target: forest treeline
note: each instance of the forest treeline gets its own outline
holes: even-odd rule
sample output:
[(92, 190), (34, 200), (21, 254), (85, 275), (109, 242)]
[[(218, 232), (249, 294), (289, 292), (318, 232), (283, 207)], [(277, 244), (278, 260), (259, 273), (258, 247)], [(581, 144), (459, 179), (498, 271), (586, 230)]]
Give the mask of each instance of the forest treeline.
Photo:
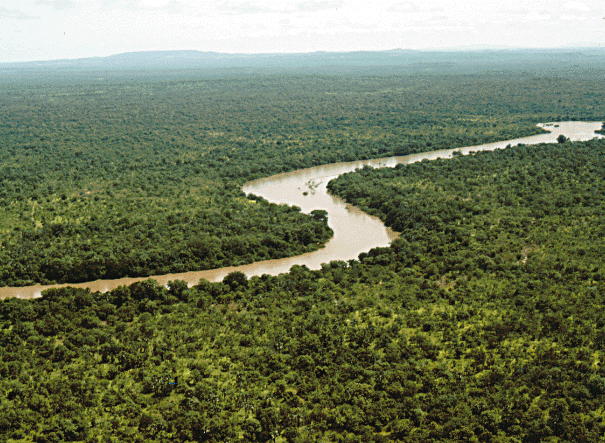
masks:
[(20, 286), (35, 283), (70, 282), (205, 269), (294, 255), (319, 247), (332, 234), (323, 221), (263, 202), (247, 200), (239, 188), (244, 181), (294, 169), (328, 163), (471, 145), (537, 133), (535, 123), (556, 120), (599, 120), (605, 115), (602, 77), (594, 74), (563, 77), (531, 74), (530, 66), (515, 72), (471, 74), (448, 73), (403, 75), (390, 68), (373, 68), (372, 75), (291, 72), (284, 74), (260, 73), (198, 76), (188, 71), (182, 80), (175, 80), (175, 74), (147, 73), (142, 78), (125, 72), (120, 81), (96, 80), (55, 73), (47, 83), (13, 80), (0, 84), (0, 285)]
[(296, 265), (286, 275), (249, 278), (236, 271), (219, 283), (201, 282), (192, 288), (177, 280), (165, 288), (149, 280), (101, 294), (73, 288), (47, 290), (36, 300), (8, 299), (0, 302), (0, 435), (11, 441), (97, 441), (428, 442), (535, 442), (539, 441), (600, 442), (605, 432), (604, 400), (605, 300), (604, 224), (605, 206), (605, 140), (518, 147), (378, 170), (363, 169), (330, 182), (332, 192), (378, 216), (403, 234), (388, 248), (376, 248), (349, 262), (333, 261), (315, 272)]

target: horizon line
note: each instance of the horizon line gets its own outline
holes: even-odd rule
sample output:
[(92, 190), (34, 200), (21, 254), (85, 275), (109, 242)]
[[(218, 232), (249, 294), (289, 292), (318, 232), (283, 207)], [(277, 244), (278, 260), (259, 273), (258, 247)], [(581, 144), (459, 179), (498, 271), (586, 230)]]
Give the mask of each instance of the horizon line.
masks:
[(536, 47), (490, 46), (474, 45), (455, 47), (427, 48), (423, 49), (403, 48), (399, 47), (390, 49), (329, 50), (300, 51), (284, 52), (224, 52), (208, 50), (208, 51), (196, 49), (162, 49), (118, 52), (107, 55), (95, 55), (67, 58), (41, 59), (32, 60), (0, 61), (0, 65), (7, 64), (22, 64), (84, 60), (89, 59), (102, 59), (131, 54), (157, 53), (186, 52), (232, 56), (262, 56), (328, 54), (378, 53), (385, 53), (398, 51), (424, 53), (439, 52), (443, 53), (452, 52), (503, 52), (546, 51), (593, 50), (605, 50), (605, 48), (595, 43), (596, 44), (544, 47)]

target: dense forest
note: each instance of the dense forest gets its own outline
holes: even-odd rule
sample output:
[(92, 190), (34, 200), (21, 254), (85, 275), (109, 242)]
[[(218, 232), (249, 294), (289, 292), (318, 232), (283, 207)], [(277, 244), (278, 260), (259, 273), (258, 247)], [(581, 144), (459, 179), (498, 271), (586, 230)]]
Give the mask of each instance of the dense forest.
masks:
[(323, 221), (260, 201), (252, 204), (239, 189), (248, 179), (320, 164), (476, 144), (536, 133), (535, 122), (572, 119), (593, 121), (604, 116), (604, 79), (596, 75), (580, 80), (564, 77), (538, 76), (522, 70), (513, 73), (393, 75), (389, 68), (381, 75), (310, 75), (303, 72), (277, 75), (258, 73), (192, 77), (191, 71), (179, 82), (162, 70), (138, 80), (134, 73), (113, 73), (114, 81), (65, 76), (48, 83), (15, 80), (0, 83), (0, 285), (19, 286), (35, 283), (70, 282), (207, 269), (293, 255), (317, 248), (332, 235)]
[[(391, 247), (373, 249), (348, 262), (334, 261), (315, 271), (296, 265), (285, 275), (251, 277), (234, 271), (218, 283), (173, 281), (165, 288), (151, 279), (104, 293), (75, 288), (47, 289), (38, 300), (0, 299), (0, 442), (234, 442), (599, 442), (605, 437), (605, 313), (605, 243), (605, 139), (571, 143), (562, 139), (558, 144), (523, 146), (378, 170), (368, 168), (334, 179), (328, 189), (402, 233)], [(240, 192), (245, 180), (322, 163), (458, 147), (536, 133), (536, 122), (605, 119), (605, 75), (576, 66), (539, 74), (529, 64), (513, 71), (469, 72), (395, 73), (393, 67), (350, 73), (231, 73), (224, 75), (147, 73), (142, 77), (123, 72), (112, 81), (55, 75), (52, 81), (0, 81), (0, 284), (10, 285), (136, 275), (220, 266), (294, 254), (321, 246), (331, 234), (323, 219)]]
[(12, 441), (320, 441), (369, 442), (484, 441), (489, 442), (600, 441), (605, 432), (605, 370), (602, 363), (605, 344), (605, 263), (602, 258), (605, 205), (605, 140), (518, 148), (397, 167), (392, 170), (363, 170), (332, 181), (331, 189), (403, 231), (391, 247), (372, 250), (349, 262), (330, 262), (317, 272), (294, 266), (287, 275), (246, 278), (242, 273), (230, 273), (221, 284), (204, 282), (191, 288), (176, 280), (166, 289), (149, 280), (103, 294), (80, 289), (52, 289), (36, 300), (6, 299), (0, 306), (1, 388), (0, 431)]

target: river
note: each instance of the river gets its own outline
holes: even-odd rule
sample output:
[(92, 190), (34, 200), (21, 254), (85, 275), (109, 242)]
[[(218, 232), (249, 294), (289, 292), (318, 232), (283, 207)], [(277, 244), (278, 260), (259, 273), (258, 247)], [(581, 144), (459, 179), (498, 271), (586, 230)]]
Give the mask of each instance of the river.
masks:
[(0, 287), (0, 299), (9, 297), (32, 298), (41, 296), (42, 291), (49, 288), (70, 286), (88, 288), (92, 291), (105, 292), (121, 286), (151, 278), (164, 285), (173, 280), (184, 280), (191, 286), (203, 279), (210, 281), (221, 281), (229, 272), (240, 271), (249, 276), (276, 275), (287, 272), (294, 265), (305, 265), (311, 269), (319, 269), (322, 263), (327, 263), (333, 260), (345, 260), (356, 259), (361, 252), (366, 252), (375, 247), (386, 247), (399, 235), (383, 225), (379, 219), (368, 215), (338, 198), (328, 194), (326, 188), (328, 182), (339, 175), (365, 166), (380, 167), (393, 167), (398, 164), (407, 164), (427, 159), (450, 158), (455, 150), (463, 154), (476, 151), (487, 151), (504, 148), (508, 145), (550, 143), (556, 142), (557, 137), (562, 134), (573, 141), (587, 140), (599, 136), (593, 132), (601, 128), (601, 122), (562, 122), (537, 125), (551, 132), (537, 135), (476, 146), (427, 152), (404, 156), (331, 164), (280, 174), (246, 183), (243, 187), (243, 192), (261, 196), (271, 202), (299, 206), (303, 212), (308, 213), (315, 209), (322, 209), (328, 211), (328, 222), (335, 236), (321, 249), (294, 257), (256, 262), (241, 266), (138, 278), (126, 278), (111, 280), (100, 280), (78, 284), (38, 285), (23, 287)]

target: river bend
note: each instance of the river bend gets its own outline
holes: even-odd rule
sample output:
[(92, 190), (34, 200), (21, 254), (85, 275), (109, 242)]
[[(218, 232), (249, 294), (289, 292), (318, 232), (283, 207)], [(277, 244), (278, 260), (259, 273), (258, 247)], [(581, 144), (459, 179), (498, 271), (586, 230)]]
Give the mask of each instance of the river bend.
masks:
[(294, 257), (256, 262), (241, 266), (137, 278), (126, 278), (111, 280), (100, 280), (78, 284), (38, 285), (23, 287), (0, 287), (0, 298), (14, 297), (27, 298), (40, 297), (42, 291), (49, 288), (70, 286), (88, 288), (92, 291), (106, 292), (120, 286), (151, 278), (164, 285), (173, 280), (185, 280), (190, 286), (198, 283), (201, 278), (211, 281), (220, 281), (230, 272), (241, 271), (249, 277), (266, 274), (273, 275), (288, 272), (293, 265), (304, 265), (311, 269), (319, 269), (322, 263), (327, 263), (333, 260), (345, 260), (356, 259), (360, 253), (366, 252), (375, 247), (386, 247), (399, 235), (385, 226), (380, 220), (367, 214), (336, 197), (329, 195), (326, 188), (328, 182), (339, 175), (366, 166), (377, 167), (393, 167), (398, 164), (407, 164), (427, 159), (450, 158), (455, 150), (463, 154), (475, 151), (487, 151), (504, 148), (508, 145), (550, 143), (556, 142), (557, 137), (562, 134), (573, 141), (583, 141), (596, 137), (595, 131), (601, 128), (601, 122), (562, 122), (537, 125), (551, 132), (537, 135), (476, 146), (427, 152), (404, 156), (331, 164), (280, 174), (246, 183), (242, 189), (247, 194), (251, 193), (262, 197), (271, 202), (299, 206), (303, 212), (308, 213), (315, 209), (322, 209), (328, 211), (328, 222), (335, 236), (321, 249)]

